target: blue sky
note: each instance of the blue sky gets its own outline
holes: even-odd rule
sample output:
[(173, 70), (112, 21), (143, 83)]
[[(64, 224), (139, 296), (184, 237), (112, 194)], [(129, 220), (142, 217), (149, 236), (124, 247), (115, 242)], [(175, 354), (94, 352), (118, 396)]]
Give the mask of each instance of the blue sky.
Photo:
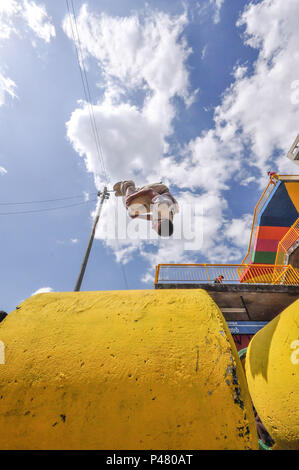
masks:
[[(192, 250), (186, 248), (186, 239), (178, 236), (173, 240), (122, 239), (117, 242), (104, 234), (103, 229), (110, 219), (116, 203), (114, 196), (106, 203), (81, 290), (125, 289), (124, 271), (130, 289), (152, 288), (155, 265), (159, 262), (241, 262), (247, 251), (253, 209), (267, 180), (266, 172), (269, 168), (285, 173), (296, 173), (296, 169), (284, 156), (298, 132), (299, 105), (293, 91), (298, 79), (298, 2), (294, 0), (230, 1), (226, 0), (180, 1), (153, 0), (89, 1), (73, 0), (82, 50), (110, 186), (119, 179), (135, 179), (139, 185), (161, 180), (170, 185), (184, 213), (184, 207), (201, 207), (193, 215), (192, 223), (202, 237)], [(2, 0), (0, 10), (0, 237), (1, 243), (0, 308), (9, 311), (38, 290), (71, 291), (74, 287), (90, 232), (97, 190), (105, 184), (95, 147), (65, 1)], [(9, 203), (63, 199), (71, 199), (33, 204), (10, 204)], [(75, 206), (48, 211), (44, 209), (81, 203)], [(16, 211), (44, 210), (37, 213), (16, 214)]]

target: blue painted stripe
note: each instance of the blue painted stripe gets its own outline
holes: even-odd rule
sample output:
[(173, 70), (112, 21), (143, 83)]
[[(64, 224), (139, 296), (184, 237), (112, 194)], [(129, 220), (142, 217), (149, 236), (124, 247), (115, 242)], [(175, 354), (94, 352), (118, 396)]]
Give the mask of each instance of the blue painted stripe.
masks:
[(278, 186), (274, 192), (273, 190), (272, 196), (269, 200), (261, 214), (260, 221), (259, 225), (276, 227), (279, 226), (283, 227), (292, 225), (298, 217), (298, 213), (287, 191), (284, 183)]
[(240, 321), (228, 321), (227, 323), (231, 334), (255, 334), (266, 325), (267, 325), (268, 322), (260, 322)]
[(276, 185), (274, 189), (268, 198), (259, 216), (257, 225), (259, 226), (264, 225), (261, 223), (261, 219), (264, 213), (268, 207), (273, 197), (276, 193), (279, 187), (280, 187), (282, 183), (280, 180)]

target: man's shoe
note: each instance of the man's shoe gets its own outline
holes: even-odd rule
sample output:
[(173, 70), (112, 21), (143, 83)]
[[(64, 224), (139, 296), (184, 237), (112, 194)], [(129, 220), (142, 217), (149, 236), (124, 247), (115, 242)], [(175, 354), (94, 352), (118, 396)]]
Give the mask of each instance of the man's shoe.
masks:
[(120, 190), (122, 182), (121, 181), (116, 183), (115, 183), (113, 187), (113, 191), (115, 191), (115, 196), (121, 196), (122, 194)]

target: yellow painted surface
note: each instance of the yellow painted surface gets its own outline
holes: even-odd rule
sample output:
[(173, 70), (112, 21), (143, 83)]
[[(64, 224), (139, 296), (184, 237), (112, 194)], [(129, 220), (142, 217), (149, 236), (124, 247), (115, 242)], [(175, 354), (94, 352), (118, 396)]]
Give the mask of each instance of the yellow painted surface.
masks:
[(299, 212), (299, 182), (287, 182), (289, 183), (285, 183), (286, 188), (289, 195), (294, 205), (298, 212)]
[(258, 413), (266, 428), (277, 444), (275, 448), (290, 449), (299, 449), (299, 300), (297, 300), (255, 335), (248, 346), (246, 357), (246, 375), (251, 396)]
[(258, 448), (254, 419), (244, 373), (231, 336), (221, 312), (208, 294), (200, 290), (149, 290), (137, 291), (54, 293), (40, 294), (25, 301), (0, 324), (0, 338), (6, 346), (6, 365), (0, 365), (0, 448), (5, 449), (239, 449)]

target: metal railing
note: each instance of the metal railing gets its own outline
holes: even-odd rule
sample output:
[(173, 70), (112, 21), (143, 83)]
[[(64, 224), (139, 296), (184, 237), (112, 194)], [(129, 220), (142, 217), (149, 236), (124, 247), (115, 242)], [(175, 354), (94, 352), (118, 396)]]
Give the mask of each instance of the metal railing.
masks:
[(156, 268), (155, 285), (160, 283), (169, 284), (184, 283), (188, 284), (205, 283), (215, 283), (217, 279), (223, 284), (255, 284), (290, 285), (299, 286), (299, 270), (289, 265), (247, 264), (178, 264), (159, 264)]
[(283, 265), (287, 263), (288, 262), (287, 258), (288, 258), (289, 251), (295, 244), (299, 242), (299, 218), (298, 218), (285, 235), (279, 243), (278, 245), (276, 258), (275, 263), (275, 264), (279, 265)]

